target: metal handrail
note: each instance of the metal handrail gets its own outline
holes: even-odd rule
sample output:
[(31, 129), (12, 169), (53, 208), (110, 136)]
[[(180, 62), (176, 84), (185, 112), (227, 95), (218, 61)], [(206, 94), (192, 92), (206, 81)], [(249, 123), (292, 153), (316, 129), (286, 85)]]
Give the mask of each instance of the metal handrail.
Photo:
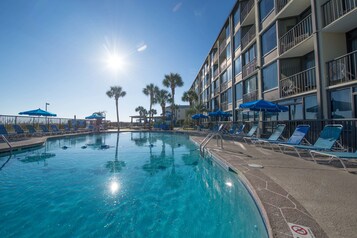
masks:
[(2, 139), (6, 142), (10, 149), (10, 153), (12, 154), (13, 150), (13, 148), (9, 141), (7, 139), (4, 135), (1, 135)]
[(241, 46), (243, 50), (253, 39), (254, 39), (256, 34), (255, 25), (253, 25), (242, 38), (241, 41)]
[(241, 22), (243, 22), (248, 15), (252, 8), (253, 8), (254, 4), (254, 0), (249, 0), (245, 5), (241, 12)]
[(327, 73), (329, 85), (333, 85), (345, 82), (353, 81), (357, 79), (356, 77), (357, 69), (357, 51), (353, 51), (353, 52), (347, 54), (339, 57), (333, 60), (327, 62)]
[(324, 23), (324, 27), (328, 25), (339, 18), (345, 15), (352, 10), (357, 7), (357, 1), (355, 0), (330, 0), (323, 4), (322, 7)]

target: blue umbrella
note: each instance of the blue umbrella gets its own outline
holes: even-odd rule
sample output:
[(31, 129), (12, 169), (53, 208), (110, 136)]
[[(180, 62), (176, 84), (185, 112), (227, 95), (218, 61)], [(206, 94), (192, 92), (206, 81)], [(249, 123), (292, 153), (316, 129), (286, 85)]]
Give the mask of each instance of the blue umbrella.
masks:
[(268, 101), (262, 100), (256, 100), (258, 101), (253, 101), (241, 104), (240, 105), (239, 107), (245, 109), (249, 109), (252, 111), (271, 112), (283, 112), (288, 111), (288, 107), (279, 105)]
[(85, 119), (101, 119), (105, 118), (105, 117), (97, 113), (93, 113), (92, 115), (85, 117)]
[(204, 118), (208, 118), (208, 116), (201, 114), (196, 114), (192, 116), (192, 119), (197, 119)]
[(21, 112), (18, 114), (23, 115), (38, 116), (57, 116), (56, 114), (43, 110), (39, 108), (39, 109), (32, 110), (28, 111)]

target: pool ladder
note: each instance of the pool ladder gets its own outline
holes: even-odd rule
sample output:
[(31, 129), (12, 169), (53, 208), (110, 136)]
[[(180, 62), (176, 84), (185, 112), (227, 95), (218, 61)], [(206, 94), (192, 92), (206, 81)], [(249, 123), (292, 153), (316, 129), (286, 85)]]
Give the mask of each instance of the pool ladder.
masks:
[(7, 139), (4, 135), (1, 135), (2, 139), (6, 142), (10, 149), (10, 153), (12, 154), (13, 150), (13, 148), (9, 141)]
[(213, 133), (209, 133), (203, 140), (200, 145), (200, 152), (202, 156), (204, 154), (204, 150), (206, 146), (211, 140), (212, 139), (215, 137), (217, 140), (217, 146), (219, 146), (219, 138), (220, 140), (220, 146), (222, 150), (223, 148), (223, 139), (221, 133), (217, 132)]

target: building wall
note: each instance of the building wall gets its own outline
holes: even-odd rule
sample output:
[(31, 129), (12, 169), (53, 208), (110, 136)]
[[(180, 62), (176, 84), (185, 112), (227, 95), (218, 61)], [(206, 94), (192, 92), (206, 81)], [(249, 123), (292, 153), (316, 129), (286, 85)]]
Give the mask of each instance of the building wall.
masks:
[[(357, 54), (354, 47), (357, 43), (351, 43), (357, 34), (351, 33), (357, 27), (357, 7), (355, 1), (347, 0), (349, 4), (341, 4), (341, 0), (247, 0), (236, 2), (218, 35), (192, 84), (191, 88), (197, 92), (201, 102), (205, 104), (211, 112), (219, 109), (232, 113), (233, 120), (250, 119), (255, 118), (244, 114), (239, 108), (239, 104), (258, 99), (264, 99), (288, 106), (292, 110), (287, 113), (278, 116), (280, 120), (332, 118), (341, 110), (352, 110), (340, 114), (354, 117), (357, 113), (355, 108), (357, 95)], [(331, 103), (331, 98), (336, 98), (350, 104), (342, 109)], [(242, 96), (237, 90), (239, 82), (242, 84)], [(350, 96), (341, 95), (346, 92)]]

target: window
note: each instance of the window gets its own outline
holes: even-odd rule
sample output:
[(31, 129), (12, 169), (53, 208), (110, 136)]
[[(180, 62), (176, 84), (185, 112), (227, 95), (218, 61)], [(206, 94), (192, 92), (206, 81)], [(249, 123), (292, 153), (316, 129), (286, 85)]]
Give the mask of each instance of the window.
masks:
[(243, 54), (244, 60), (243, 65), (245, 65), (252, 61), (256, 58), (256, 46), (255, 44), (250, 48)]
[(252, 77), (244, 81), (244, 94), (246, 94), (256, 91), (257, 87), (257, 79), (255, 75), (254, 77)]
[(227, 59), (230, 59), (231, 57), (231, 43), (229, 43), (226, 48), (226, 53)]
[(234, 24), (234, 26), (236, 26), (240, 20), (240, 10), (239, 5), (235, 10), (233, 18)]
[(262, 54), (263, 56), (269, 52), (277, 46), (276, 31), (276, 29), (275, 22), (268, 30), (263, 33), (261, 38), (262, 50)]
[(241, 43), (241, 30), (240, 28), (234, 36), (234, 50), (236, 50), (240, 47)]
[(220, 77), (220, 83), (222, 84), (226, 83), (228, 79), (227, 75), (227, 71), (225, 71)]
[(277, 63), (275, 62), (266, 67), (262, 69), (263, 85), (264, 91), (274, 88), (278, 86), (278, 82), (277, 67)]
[(227, 96), (228, 100), (227, 100), (230, 105), (232, 102), (232, 88), (229, 88), (227, 91)]
[(236, 100), (241, 100), (243, 98), (242, 87), (242, 82), (239, 82), (239, 83), (235, 85), (235, 94)]
[(236, 59), (235, 59), (234, 63), (235, 75), (238, 75), (240, 72), (241, 74), (242, 68), (241, 56), (240, 56)]
[(315, 95), (310, 95), (312, 96), (307, 96), (304, 101), (305, 103), (305, 119), (317, 119), (318, 112), (317, 96)]
[(225, 30), (226, 35), (226, 39), (228, 39), (230, 35), (230, 26), (228, 23)]
[(260, 20), (261, 23), (273, 9), (274, 7), (274, 0), (261, 0), (259, 3)]
[(228, 82), (232, 80), (232, 66), (229, 66), (227, 69), (227, 78)]
[(331, 92), (331, 100), (330, 104), (331, 108), (331, 118), (337, 119), (342, 118), (353, 118), (352, 113), (351, 94), (351, 90), (352, 89), (348, 88), (346, 89), (338, 90)]

